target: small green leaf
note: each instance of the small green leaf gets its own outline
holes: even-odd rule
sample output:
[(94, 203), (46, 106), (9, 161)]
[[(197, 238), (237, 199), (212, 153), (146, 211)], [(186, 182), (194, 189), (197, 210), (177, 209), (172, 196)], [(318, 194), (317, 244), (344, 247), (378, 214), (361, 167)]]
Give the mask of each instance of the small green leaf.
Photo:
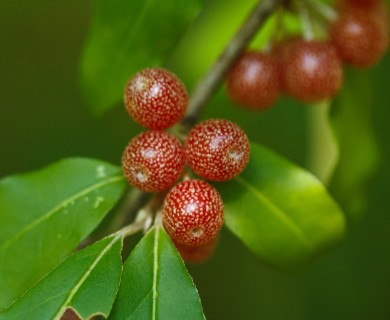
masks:
[(167, 0), (163, 1), (153, 0), (148, 1), (138, 0), (129, 1), (125, 0), (96, 0), (95, 5), (95, 12), (91, 30), (82, 61), (81, 73), (83, 90), (92, 111), (99, 114), (107, 110), (122, 99), (124, 86), (127, 80), (136, 72), (142, 68), (162, 65), (166, 59), (168, 54), (183, 34), (200, 9), (201, 0)]
[(345, 80), (342, 90), (336, 98), (331, 109), (330, 120), (332, 126), (339, 145), (340, 155), (340, 159), (330, 186), (335, 196), (345, 208), (350, 217), (355, 218), (360, 215), (365, 208), (365, 190), (368, 180), (372, 175), (378, 164), (379, 153), (377, 143), (375, 138), (371, 120), (372, 118), (371, 113), (374, 103), (372, 88), (369, 71), (347, 69), (345, 73)]
[(67, 307), (72, 307), (84, 319), (89, 319), (92, 315), (97, 314), (108, 316), (118, 290), (122, 269), (121, 253), (122, 245), (122, 236), (110, 236), (78, 252), (71, 256), (54, 270), (41, 280), (8, 308), (0, 312), (0, 320), (18, 319), (43, 320), (60, 319)]
[(60, 262), (96, 227), (109, 210), (113, 207), (120, 197), (125, 187), (124, 179), (119, 168), (98, 160), (75, 158), (61, 161), (37, 172), (9, 177), (0, 181), (0, 308), (5, 306), (22, 293)]
[(247, 167), (241, 175), (226, 183), (222, 183), (217, 185), (225, 204), (225, 222), (228, 228), (237, 236), (261, 259), (275, 266), (283, 268), (291, 268), (308, 262), (318, 254), (338, 243), (344, 234), (345, 225), (344, 216), (337, 205), (328, 194), (323, 186), (314, 176), (283, 159), (270, 151), (256, 144), (251, 144), (251, 158)]
[(156, 319), (161, 320), (204, 319), (200, 298), (191, 278), (186, 269), (184, 264), (174, 246), (164, 230), (153, 228), (140, 242), (131, 254), (125, 264), (119, 292), (109, 319), (116, 319), (120, 320), (127, 319)]
[(339, 159), (339, 147), (330, 124), (328, 115), (331, 104), (331, 100), (327, 100), (308, 106), (308, 113), (309, 117), (308, 122), (309, 131), (308, 144), (308, 162), (307, 166), (308, 170), (314, 174), (323, 184), (327, 185), (332, 178)]

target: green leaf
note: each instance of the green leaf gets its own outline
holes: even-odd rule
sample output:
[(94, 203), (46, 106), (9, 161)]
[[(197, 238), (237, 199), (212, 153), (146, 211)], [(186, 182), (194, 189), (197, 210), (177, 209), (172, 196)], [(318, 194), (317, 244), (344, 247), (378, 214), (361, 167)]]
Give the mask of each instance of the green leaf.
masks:
[(121, 253), (122, 245), (122, 237), (117, 235), (108, 237), (78, 252), (71, 256), (54, 270), (41, 280), (8, 308), (0, 312), (0, 320), (18, 319), (41, 320), (59, 319), (68, 307), (72, 308), (84, 319), (89, 319), (92, 315), (97, 314), (108, 316), (118, 290), (122, 269)]
[(139, 0), (113, 0), (109, 1), (103, 0), (96, 0), (94, 17), (89, 37), (86, 45), (81, 67), (82, 85), (85, 95), (92, 111), (99, 114), (107, 110), (122, 99), (124, 85), (133, 74), (142, 68), (162, 65), (167, 58), (168, 54), (183, 34), (200, 9), (201, 0), (168, 0), (164, 1), (152, 0), (147, 1)]
[(191, 278), (186, 269), (184, 264), (174, 246), (164, 230), (152, 228), (148, 233), (135, 248), (128, 259), (125, 264), (119, 292), (109, 319), (157, 319), (161, 320), (204, 319), (200, 298)]
[(355, 218), (359, 216), (365, 208), (366, 197), (365, 192), (366, 186), (369, 179), (378, 165), (379, 153), (371, 121), (372, 117), (371, 114), (374, 103), (373, 91), (369, 71), (347, 69), (345, 73), (345, 80), (342, 90), (336, 98), (332, 107), (330, 117), (330, 121), (339, 145), (340, 159), (330, 186), (332, 191), (343, 206), (351, 218)]
[(99, 223), (109, 210), (113, 207), (120, 197), (125, 187), (124, 179), (119, 168), (98, 160), (75, 158), (61, 161), (37, 172), (9, 177), (0, 181), (0, 308), (7, 305), (66, 257)]
[(331, 124), (329, 122), (329, 110), (331, 105), (331, 101), (327, 100), (308, 106), (308, 113), (309, 117), (308, 122), (309, 131), (308, 144), (308, 162), (307, 166), (308, 170), (314, 174), (323, 184), (328, 185), (330, 180), (331, 180), (339, 160), (339, 146), (334, 134)]
[(345, 225), (344, 216), (337, 205), (328, 194), (323, 186), (314, 176), (283, 159), (265, 148), (252, 143), (251, 148), (251, 158), (247, 167), (241, 175), (226, 183), (222, 183), (217, 185), (225, 204), (225, 225), (248, 246), (259, 258), (268, 263), (281, 268), (291, 268), (307, 263), (320, 253), (338, 243), (344, 234)]

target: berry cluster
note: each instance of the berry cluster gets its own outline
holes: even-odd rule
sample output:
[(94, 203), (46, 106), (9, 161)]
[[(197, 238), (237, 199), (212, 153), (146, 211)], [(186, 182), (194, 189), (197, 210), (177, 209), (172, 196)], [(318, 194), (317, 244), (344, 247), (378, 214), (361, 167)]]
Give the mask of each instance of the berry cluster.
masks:
[[(185, 163), (200, 177), (212, 181), (225, 181), (231, 179), (242, 172), (249, 160), (250, 145), (245, 132), (237, 125), (227, 120), (219, 119), (212, 119), (200, 123), (189, 132), (184, 145), (173, 135), (163, 131), (181, 120), (187, 108), (188, 96), (185, 87), (179, 79), (169, 71), (161, 68), (150, 68), (141, 71), (131, 78), (125, 88), (124, 98), (126, 109), (133, 120), (151, 130), (140, 134), (132, 139), (127, 146), (122, 157), (122, 166), (124, 174), (130, 184), (145, 192), (160, 192), (171, 188), (183, 174)], [(181, 181), (171, 189), (165, 198), (162, 211), (164, 227), (184, 259), (191, 262), (199, 262), (211, 255), (216, 245), (219, 232), (223, 224), (223, 202), (218, 192), (207, 182), (195, 179)]]
[(345, 0), (340, 2), (338, 6), (340, 14), (337, 20), (331, 25), (330, 32), (332, 44), (335, 46), (341, 59), (346, 63), (356, 67), (369, 67), (379, 61), (387, 49), (389, 41), (389, 21), (388, 10), (383, 0)]
[(125, 88), (124, 99), (126, 108), (130, 116), (134, 121), (147, 128), (153, 130), (142, 133), (131, 140), (123, 153), (122, 160), (123, 172), (130, 184), (146, 192), (159, 192), (168, 188), (176, 182), (183, 172), (185, 161), (184, 148), (176, 137), (162, 130), (168, 128), (180, 120), (186, 111), (188, 100), (188, 96), (184, 85), (174, 74), (167, 70), (160, 68), (149, 68), (141, 71), (131, 78)]
[[(147, 68), (132, 77), (125, 87), (124, 98), (126, 109), (133, 120), (149, 130), (138, 135), (129, 142), (122, 156), (123, 172), (130, 184), (145, 192), (160, 192), (169, 190), (164, 200), (162, 214), (164, 227), (184, 259), (188, 261), (199, 262), (208, 257), (214, 250), (223, 221), (223, 202), (217, 191), (205, 181), (185, 178), (177, 184), (186, 167), (201, 178), (212, 181), (226, 181), (235, 177), (243, 171), (249, 160), (250, 146), (245, 132), (235, 124), (225, 119), (212, 119), (201, 122), (191, 129), (183, 143), (173, 134), (163, 131), (180, 122), (187, 110), (188, 95), (185, 87), (178, 77), (166, 69), (158, 68)], [(227, 79), (227, 92), (233, 101), (250, 109), (264, 110), (270, 107), (282, 93), (305, 102), (311, 102), (333, 97), (341, 87), (343, 79), (343, 63), (358, 67), (369, 67), (378, 61), (387, 49), (389, 36), (388, 31), (389, 27), (387, 11), (383, 0), (337, 0), (336, 9), (321, 25), (327, 39), (309, 41), (304, 29), (304, 36), (285, 37), (274, 42), (267, 52), (248, 51), (243, 54), (232, 68)], [(300, 11), (302, 4), (309, 15), (317, 16), (323, 9), (306, 0), (291, 0), (283, 2), (288, 9)], [(303, 24), (307, 29), (311, 26)]]
[[(285, 94), (303, 102), (314, 102), (333, 97), (341, 87), (343, 80), (343, 73), (342, 64), (345, 63), (358, 68), (369, 67), (379, 61), (388, 47), (389, 37), (389, 22), (388, 11), (383, 0), (339, 0), (336, 5), (336, 18), (322, 26), (328, 37), (324, 40), (306, 40), (301, 37), (288, 37), (276, 42), (267, 52), (248, 51), (242, 54), (228, 74), (227, 83), (227, 93), (233, 101), (242, 106), (250, 109), (263, 110), (272, 106), (280, 94)], [(291, 0), (288, 5), (293, 6), (295, 1)]]

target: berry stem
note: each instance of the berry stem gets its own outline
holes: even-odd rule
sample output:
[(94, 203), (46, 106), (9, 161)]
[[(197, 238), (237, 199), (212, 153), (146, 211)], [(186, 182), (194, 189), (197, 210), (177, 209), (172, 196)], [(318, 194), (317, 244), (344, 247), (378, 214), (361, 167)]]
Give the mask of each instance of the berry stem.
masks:
[(308, 5), (309, 6), (327, 20), (331, 22), (336, 20), (338, 17), (338, 13), (333, 8), (322, 2), (317, 0), (306, 0)]
[(238, 57), (248, 45), (251, 40), (257, 32), (264, 24), (269, 16), (276, 10), (278, 6), (285, 2), (285, 0), (261, 0), (255, 7), (237, 32), (233, 37), (219, 57), (212, 66), (200, 80), (192, 93), (186, 115), (181, 123), (189, 130), (196, 122), (198, 114), (203, 107), (208, 103), (212, 96), (218, 88), (223, 79), (232, 65)]
[(152, 193), (147, 193), (134, 189), (138, 191), (136, 195), (131, 198), (128, 204), (130, 205), (129, 209), (127, 212), (131, 214), (126, 216), (133, 217), (136, 213), (136, 216), (133, 223), (127, 225), (117, 232), (125, 236), (129, 236), (141, 230), (145, 233), (149, 230), (152, 224), (153, 220), (153, 213), (157, 211), (155, 219), (156, 220), (159, 213), (158, 209), (159, 209), (164, 199), (165, 192), (161, 192), (156, 194)]
[(305, 41), (310, 41), (314, 40), (315, 36), (314, 29), (310, 14), (308, 9), (306, 5), (306, 3), (302, 3), (299, 9), (299, 13), (303, 29), (303, 36)]
[(162, 227), (162, 220), (163, 220), (162, 216), (162, 212), (160, 209), (156, 214), (154, 221), (154, 225), (156, 229)]
[(144, 219), (126, 226), (115, 233), (120, 235), (123, 237), (127, 237), (132, 235), (144, 229), (145, 222), (146, 218)]
[(287, 32), (286, 27), (284, 21), (284, 16), (286, 8), (284, 6), (280, 6), (276, 11), (275, 13), (276, 17), (275, 22), (275, 26), (270, 41), (271, 48), (274, 42), (275, 43), (276, 43), (282, 40), (287, 37)]
[[(149, 201), (145, 205), (139, 209), (136, 217), (133, 223), (127, 225), (115, 233), (125, 237), (127, 237), (136, 233), (142, 230), (145, 234), (149, 230), (152, 224), (153, 217), (153, 213), (156, 208), (160, 206), (163, 199), (163, 193), (159, 193), (156, 197), (148, 197)], [(155, 226), (158, 220), (160, 214), (161, 216), (161, 211), (158, 211), (155, 218)], [(142, 195), (145, 195), (146, 193), (141, 192)], [(137, 201), (140, 197), (136, 198)], [(135, 205), (131, 208), (134, 209)], [(148, 193), (147, 195), (153, 195)]]

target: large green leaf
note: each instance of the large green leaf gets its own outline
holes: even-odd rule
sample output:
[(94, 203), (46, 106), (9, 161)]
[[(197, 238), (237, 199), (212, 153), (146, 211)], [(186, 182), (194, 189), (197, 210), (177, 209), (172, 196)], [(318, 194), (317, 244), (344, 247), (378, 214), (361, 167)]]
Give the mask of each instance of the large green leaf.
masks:
[(336, 203), (330, 197), (323, 186), (314, 176), (283, 159), (270, 151), (256, 144), (252, 144), (250, 162), (242, 174), (229, 182), (217, 185), (225, 204), (225, 221), (228, 228), (237, 236), (262, 260), (278, 267), (285, 268), (293, 267), (306, 263), (318, 254), (339, 242), (344, 233), (345, 224), (343, 215)]
[(365, 208), (365, 202), (366, 198), (365, 191), (368, 180), (372, 175), (378, 164), (379, 153), (371, 121), (371, 114), (374, 102), (372, 86), (369, 71), (347, 69), (345, 73), (345, 79), (343, 87), (341, 91), (335, 100), (331, 110), (330, 119), (336, 137), (339, 145), (340, 159), (331, 184), (331, 190), (334, 192), (335, 196), (345, 208), (350, 217), (355, 218), (362, 213)]
[(144, 1), (140, 0), (96, 0), (93, 23), (82, 61), (82, 86), (91, 109), (94, 113), (102, 113), (121, 100), (125, 83), (135, 72), (142, 68), (161, 65), (166, 59), (168, 54), (181, 37), (188, 25), (199, 11), (202, 0), (167, 0), (163, 1), (155, 0)]
[(120, 320), (127, 319), (157, 319), (161, 320), (204, 319), (200, 298), (191, 278), (186, 269), (184, 264), (174, 246), (169, 238), (161, 228), (153, 228), (141, 241), (130, 255), (124, 266), (123, 275), (119, 292), (109, 319), (116, 319)]
[(98, 160), (75, 158), (61, 161), (37, 172), (10, 177), (0, 180), (0, 308), (8, 304), (55, 266), (70, 252), (95, 228), (105, 215), (116, 203), (124, 190), (125, 184), (119, 168)]
[(19, 299), (6, 309), (0, 312), (0, 320), (18, 319), (43, 320), (60, 319), (67, 307), (72, 307), (84, 319), (88, 319), (95, 314), (100, 314), (107, 317), (113, 304), (119, 285), (122, 269), (121, 251), (122, 247), (122, 236), (110, 236), (78, 252), (70, 257), (30, 289)]

